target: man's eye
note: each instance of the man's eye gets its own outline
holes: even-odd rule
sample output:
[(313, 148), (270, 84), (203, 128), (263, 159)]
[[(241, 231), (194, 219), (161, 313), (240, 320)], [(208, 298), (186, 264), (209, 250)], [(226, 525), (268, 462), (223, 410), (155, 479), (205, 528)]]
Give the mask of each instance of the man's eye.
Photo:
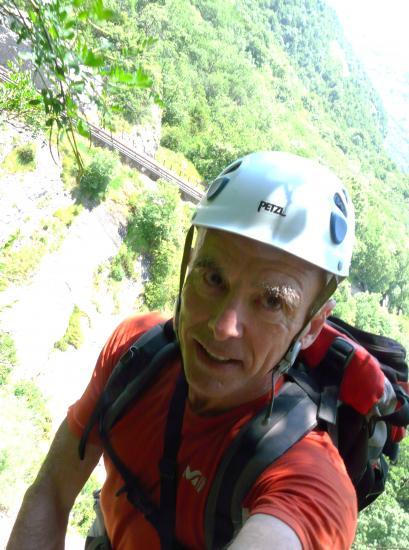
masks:
[(280, 296), (274, 294), (270, 294), (263, 297), (263, 306), (267, 309), (271, 311), (276, 311), (282, 308), (282, 300)]
[(218, 287), (222, 286), (223, 282), (223, 280), (221, 276), (218, 272), (214, 271), (205, 271), (203, 277), (205, 281), (209, 286), (214, 287)]

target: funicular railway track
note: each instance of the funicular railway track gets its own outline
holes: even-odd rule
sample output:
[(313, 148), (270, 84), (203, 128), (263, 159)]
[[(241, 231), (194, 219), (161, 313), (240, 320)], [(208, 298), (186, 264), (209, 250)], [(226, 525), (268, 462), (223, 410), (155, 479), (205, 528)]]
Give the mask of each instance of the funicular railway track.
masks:
[[(130, 165), (154, 180), (161, 178), (178, 186), (181, 193), (182, 197), (195, 203), (199, 202), (203, 195), (203, 192), (194, 187), (174, 173), (160, 164), (153, 158), (141, 153), (114, 137), (109, 133), (102, 129), (92, 124), (88, 123), (90, 130), (92, 141), (101, 145), (117, 151), (126, 162)], [(8, 75), (8, 71), (4, 67), (0, 66), (0, 81), (9, 83), (13, 83)]]
[(155, 180), (161, 178), (177, 185), (180, 190), (182, 195), (195, 203), (199, 202), (203, 195), (203, 193), (163, 166), (156, 162), (153, 158), (143, 154), (130, 147), (121, 141), (115, 138), (104, 130), (92, 124), (89, 124), (92, 140), (117, 151), (128, 163)]

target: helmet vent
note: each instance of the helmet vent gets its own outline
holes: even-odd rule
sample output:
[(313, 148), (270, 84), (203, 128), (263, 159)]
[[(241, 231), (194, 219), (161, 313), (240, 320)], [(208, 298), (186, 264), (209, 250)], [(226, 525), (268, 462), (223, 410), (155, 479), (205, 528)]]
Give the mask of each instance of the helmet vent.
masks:
[(206, 196), (209, 201), (214, 199), (224, 188), (229, 181), (228, 177), (222, 176), (224, 177), (219, 177), (211, 183)]
[(334, 196), (334, 202), (335, 204), (344, 215), (346, 218), (347, 216), (347, 210), (344, 202), (341, 196), (337, 193)]
[(240, 160), (234, 163), (230, 166), (225, 169), (226, 170), (222, 172), (221, 176), (232, 173), (233, 172), (239, 168), (242, 163), (242, 161)]
[(330, 219), (330, 232), (332, 241), (336, 244), (340, 244), (344, 241), (347, 231), (347, 224), (344, 218), (333, 212)]

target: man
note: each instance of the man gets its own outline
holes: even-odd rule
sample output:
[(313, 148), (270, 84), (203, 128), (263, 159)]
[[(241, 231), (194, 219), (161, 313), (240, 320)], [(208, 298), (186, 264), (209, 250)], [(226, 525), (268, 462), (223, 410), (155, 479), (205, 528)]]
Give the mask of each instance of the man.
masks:
[[(194, 248), (182, 261), (182, 282), (187, 274), (178, 302), (174, 323), (179, 342), (188, 389), (179, 448), (175, 538), (184, 548), (206, 548), (203, 520), (207, 497), (219, 461), (241, 427), (268, 403), (281, 386), (284, 372), (293, 364), (299, 350), (313, 344), (335, 303), (329, 299), (338, 282), (348, 274), (354, 233), (354, 215), (350, 197), (337, 178), (320, 164), (287, 153), (253, 153), (232, 164), (213, 182), (192, 221), (198, 231)], [(237, 549), (289, 549), (350, 548), (356, 528), (357, 508), (355, 492), (339, 455), (327, 433), (316, 430), (308, 434), (262, 473), (243, 501), (244, 524), (228, 548)], [(36, 480), (27, 492), (7, 549), (63, 548), (68, 515), (76, 497), (104, 451), (96, 429), (91, 434), (83, 462), (78, 457), (78, 440), (114, 366), (133, 341), (160, 321), (162, 316), (154, 314), (128, 319), (117, 328), (101, 352), (94, 374), (82, 398), (70, 408), (67, 419), (61, 426)], [(169, 406), (181, 368), (180, 357), (167, 365), (112, 431), (111, 441), (118, 455), (137, 476), (144, 490), (158, 504), (160, 500), (159, 467)], [(125, 483), (109, 458), (104, 457), (108, 476), (101, 493), (101, 503), (108, 536), (114, 549), (160, 549), (158, 532), (120, 491)], [(191, 248), (191, 230), (185, 250)]]

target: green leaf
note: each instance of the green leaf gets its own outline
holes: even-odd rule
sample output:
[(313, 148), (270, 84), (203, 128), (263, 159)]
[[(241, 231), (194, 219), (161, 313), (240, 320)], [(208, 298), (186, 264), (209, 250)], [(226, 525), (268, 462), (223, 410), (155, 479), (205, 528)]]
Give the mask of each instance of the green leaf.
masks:
[(78, 22), (74, 19), (70, 19), (64, 24), (65, 29), (70, 29), (76, 27), (77, 23)]
[(135, 83), (137, 87), (142, 88), (150, 88), (152, 85), (152, 80), (144, 71), (140, 66), (136, 74), (136, 81)]
[(89, 139), (91, 135), (90, 132), (89, 127), (87, 123), (81, 119), (79, 119), (77, 125), (77, 130), (80, 135)]
[(126, 84), (130, 84), (134, 83), (135, 79), (135, 75), (132, 74), (126, 71), (125, 71), (119, 67), (115, 67), (115, 68), (110, 70), (107, 74), (112, 77), (114, 81)]
[(164, 102), (160, 97), (161, 96), (156, 95), (154, 98), (154, 103), (160, 107), (163, 108), (166, 106)]
[(67, 31), (69, 32), (65, 32), (63, 35), (66, 40), (70, 40), (74, 38), (75, 36), (75, 32), (73, 31)]
[(104, 9), (100, 14), (98, 17), (101, 20), (108, 20), (112, 19), (115, 14), (114, 10), (108, 9)]
[(99, 67), (103, 66), (105, 62), (103, 57), (99, 55), (94, 54), (91, 50), (87, 50), (87, 52), (84, 59), (83, 58), (83, 62), (86, 66), (95, 67)]
[(43, 102), (39, 99), (33, 99), (28, 102), (29, 104), (34, 106), (37, 105), (41, 104)]

